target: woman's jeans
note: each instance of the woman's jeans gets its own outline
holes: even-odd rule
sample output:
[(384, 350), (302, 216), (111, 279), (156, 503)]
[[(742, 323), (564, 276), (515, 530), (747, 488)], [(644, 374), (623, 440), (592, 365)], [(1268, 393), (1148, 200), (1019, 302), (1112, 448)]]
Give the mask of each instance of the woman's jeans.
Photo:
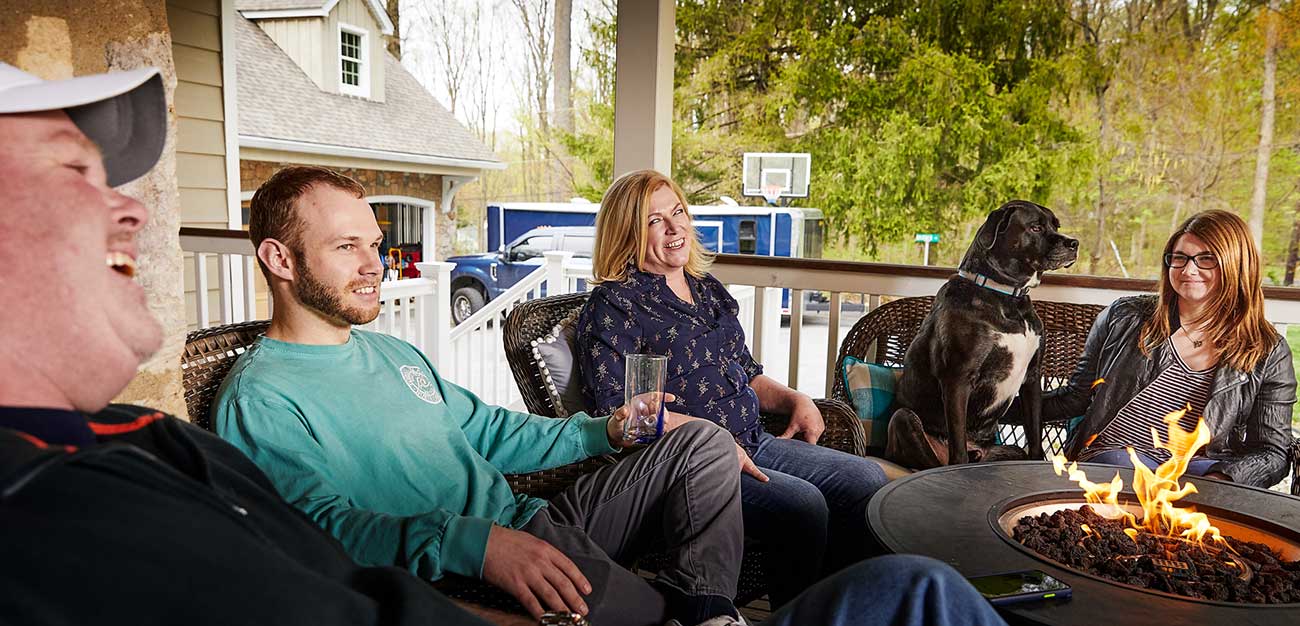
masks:
[(752, 460), (771, 480), (765, 484), (745, 473), (741, 479), (742, 507), (746, 537), (756, 541), (766, 554), (764, 565), (770, 582), (769, 591), (773, 607), (781, 606), (825, 575), (857, 562), (877, 552), (866, 518), (866, 507), (871, 496), (887, 482), (883, 469), (868, 459), (795, 439), (781, 439), (764, 432)]
[[(1087, 459), (1084, 463), (1093, 463), (1132, 468), (1132, 462), (1126, 449), (1115, 449), (1103, 452)], [(1196, 476), (1203, 476), (1213, 470), (1220, 461), (1204, 457), (1193, 457), (1189, 462), (1187, 469), (1185, 473)], [(1142, 452), (1135, 451), (1139, 460), (1151, 470), (1155, 470), (1160, 464), (1157, 460)]]

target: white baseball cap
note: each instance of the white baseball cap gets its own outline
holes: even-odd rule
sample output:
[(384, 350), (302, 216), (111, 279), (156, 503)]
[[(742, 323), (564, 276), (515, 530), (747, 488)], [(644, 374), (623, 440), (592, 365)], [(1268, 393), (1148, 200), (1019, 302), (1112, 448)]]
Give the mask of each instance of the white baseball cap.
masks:
[(0, 63), (0, 114), (27, 113), (63, 109), (77, 127), (100, 148), (110, 186), (117, 186), (135, 179), (149, 171), (158, 160), (166, 139), (167, 108), (161, 75), (155, 67), (76, 77), (62, 80), (46, 81), (4, 63)]

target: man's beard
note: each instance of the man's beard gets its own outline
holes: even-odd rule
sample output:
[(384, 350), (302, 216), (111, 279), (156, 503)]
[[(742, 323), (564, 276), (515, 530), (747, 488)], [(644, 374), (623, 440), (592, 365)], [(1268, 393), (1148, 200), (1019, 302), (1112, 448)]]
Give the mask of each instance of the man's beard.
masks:
[[(342, 293), (348, 293), (354, 289), (371, 285), (366, 281), (353, 281), (341, 292), (319, 280), (312, 274), (309, 263), (300, 263), (299, 279), (293, 282), (296, 297), (304, 305), (317, 311), (327, 317), (354, 325), (364, 325), (376, 319), (380, 311), (378, 304), (372, 309), (344, 306)], [(378, 283), (375, 287), (378, 291)]]

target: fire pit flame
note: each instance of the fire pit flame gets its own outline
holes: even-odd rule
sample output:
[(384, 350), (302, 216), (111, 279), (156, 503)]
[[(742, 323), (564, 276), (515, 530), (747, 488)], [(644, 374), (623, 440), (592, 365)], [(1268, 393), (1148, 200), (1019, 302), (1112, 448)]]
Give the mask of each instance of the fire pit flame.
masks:
[[(1134, 468), (1134, 491), (1144, 514), (1140, 521), (1120, 507), (1118, 497), (1124, 482), (1118, 472), (1108, 483), (1093, 483), (1075, 463), (1068, 463), (1060, 453), (1052, 456), (1052, 465), (1057, 475), (1064, 474), (1083, 489), (1086, 501), (1093, 505), (1097, 513), (1110, 519), (1124, 518), (1129, 526), (1124, 532), (1136, 542), (1139, 529), (1153, 534), (1183, 538), (1201, 546), (1207, 534), (1219, 548), (1231, 549), (1207, 516), (1190, 507), (1182, 508), (1173, 505), (1180, 499), (1198, 491), (1193, 483), (1179, 484), (1179, 480), (1185, 472), (1192, 457), (1210, 441), (1210, 432), (1203, 420), (1198, 419), (1195, 429), (1189, 432), (1178, 426), (1185, 413), (1186, 409), (1171, 413), (1164, 418), (1167, 428), (1167, 437), (1162, 441), (1157, 430), (1152, 428), (1154, 447), (1170, 451), (1171, 458), (1152, 471), (1141, 462), (1132, 448), (1127, 449)], [(1085, 524), (1084, 531), (1093, 533)]]

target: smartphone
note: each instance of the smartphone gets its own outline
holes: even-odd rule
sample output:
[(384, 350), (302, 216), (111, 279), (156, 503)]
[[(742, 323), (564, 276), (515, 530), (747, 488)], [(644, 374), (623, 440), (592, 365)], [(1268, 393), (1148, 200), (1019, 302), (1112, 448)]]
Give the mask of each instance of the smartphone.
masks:
[(1013, 572), (968, 578), (972, 585), (991, 603), (996, 606), (1041, 600), (1067, 598), (1073, 593), (1070, 586), (1040, 570), (1025, 570)]

